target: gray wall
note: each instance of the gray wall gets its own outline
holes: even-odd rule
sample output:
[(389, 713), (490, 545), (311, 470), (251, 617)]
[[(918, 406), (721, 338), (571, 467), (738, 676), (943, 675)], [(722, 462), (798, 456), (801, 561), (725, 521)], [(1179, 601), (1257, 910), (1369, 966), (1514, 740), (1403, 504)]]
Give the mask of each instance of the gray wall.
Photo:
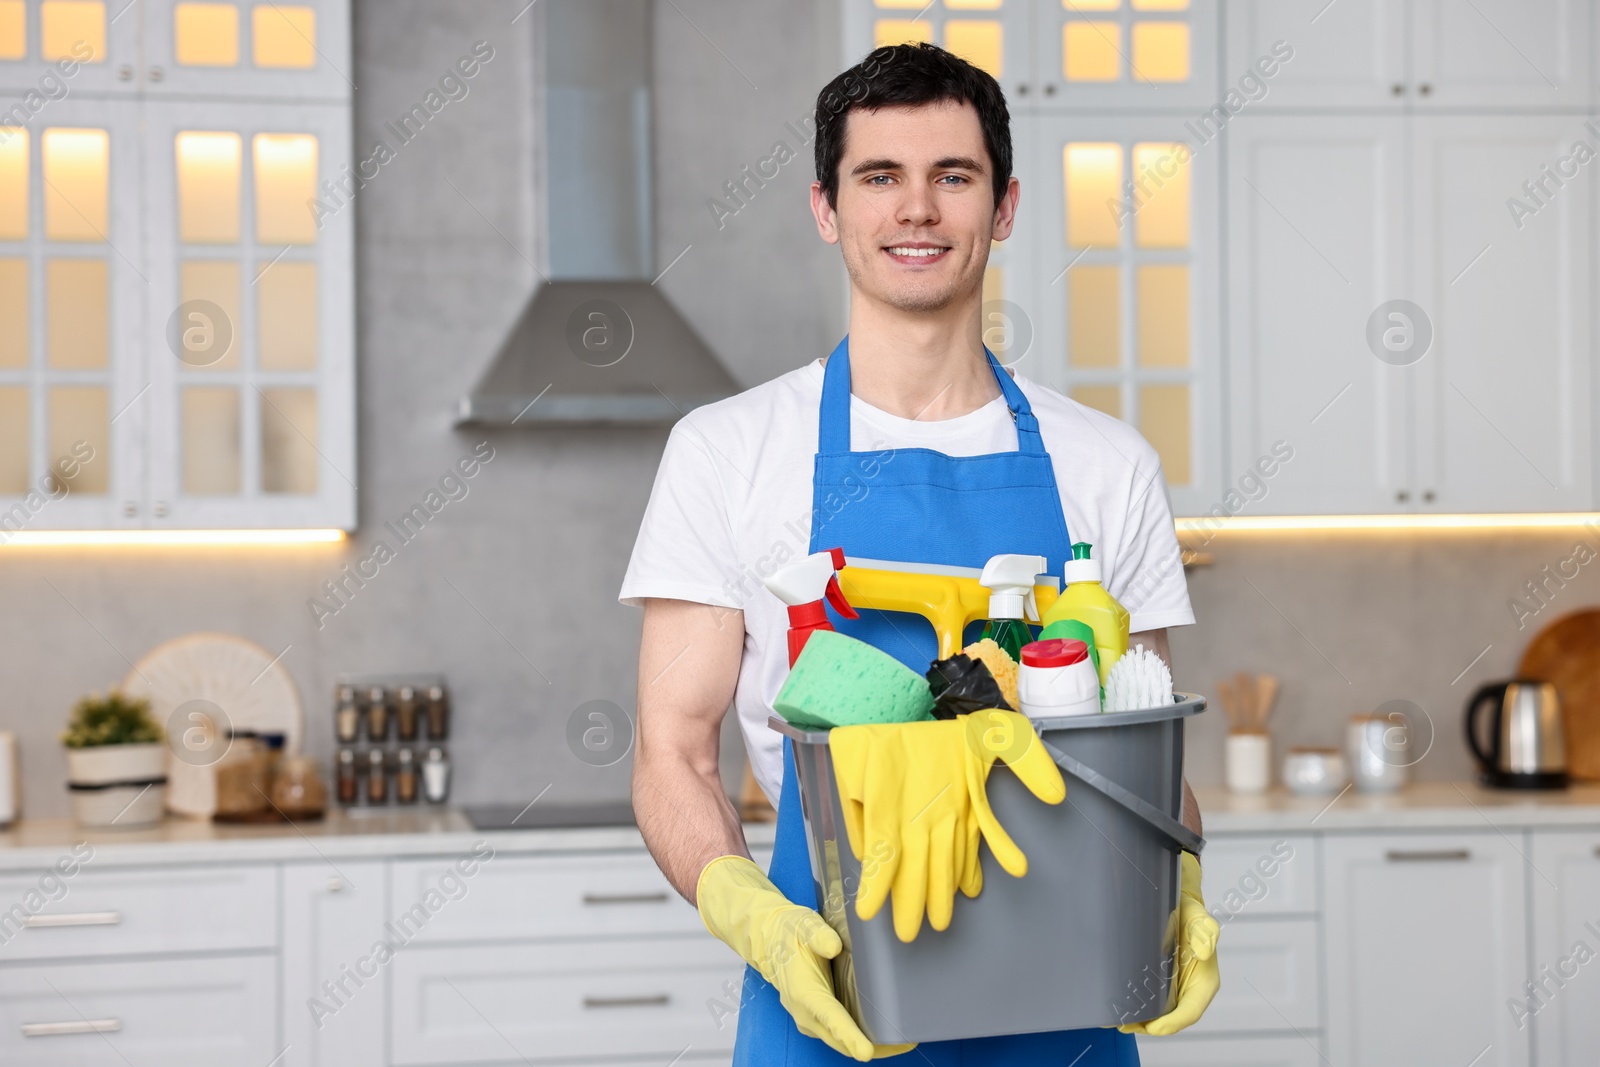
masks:
[[(551, 785), (546, 802), (626, 796), (627, 762), (596, 769), (576, 759), (565, 740), (569, 717), (585, 700), (611, 700), (632, 711), (639, 615), (614, 601), (666, 434), (658, 430), (475, 433), (452, 430), (450, 417), (530, 292), (540, 257), (533, 114), (538, 4), (511, 24), (526, 2), (357, 2), (355, 19), (355, 144), (361, 152), (477, 39), (490, 40), (497, 54), (454, 102), (357, 197), (361, 530), (342, 547), (230, 550), (7, 550), (0, 559), (0, 647), (5, 650), (0, 725), (21, 735), (28, 815), (65, 815), (64, 759), (55, 738), (77, 696), (115, 683), (156, 642), (199, 629), (237, 632), (283, 655), (307, 702), (310, 750), (326, 759), (333, 748), (329, 712), (335, 674), (438, 669), (449, 677), (457, 704), (457, 799), (525, 801)], [(824, 353), (842, 332), (843, 275), (833, 249), (816, 238), (805, 198), (811, 157), (787, 122), (801, 118), (839, 62), (836, 4), (675, 0), (657, 5), (657, 271), (689, 247), (660, 283), (737, 376), (752, 385)], [(1457, 729), (1460, 704), (1480, 680), (1510, 673), (1525, 640), (1505, 602), (1544, 566), (1570, 554), (1572, 535), (1237, 535), (1212, 541), (1216, 565), (1190, 574), (1200, 624), (1173, 637), (1180, 686), (1206, 691), (1233, 669), (1268, 670), (1283, 676), (1280, 743), (1338, 743), (1346, 715), (1394, 698), (1415, 702), (1440, 730), (1420, 776), (1459, 779), (1469, 770)], [(487, 438), (497, 451), (463, 500), (453, 503), (320, 630), (305, 603), (343, 564), (367, 553), (383, 522), (414, 505), (456, 459)], [(782, 139), (800, 156), (719, 230), (705, 201)], [(1197, 784), (1220, 780), (1221, 714), (1207, 714), (1195, 730), (1189, 772)], [(1587, 567), (1537, 621), (1597, 598), (1600, 567)]]

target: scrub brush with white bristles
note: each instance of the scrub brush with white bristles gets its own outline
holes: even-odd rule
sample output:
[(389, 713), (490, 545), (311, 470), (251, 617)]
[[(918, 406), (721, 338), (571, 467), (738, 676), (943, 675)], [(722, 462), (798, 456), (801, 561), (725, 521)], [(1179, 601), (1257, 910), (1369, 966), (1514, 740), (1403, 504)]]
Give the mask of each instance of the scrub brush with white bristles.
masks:
[(1173, 702), (1171, 671), (1158, 655), (1139, 644), (1125, 653), (1114, 664), (1107, 676), (1103, 712), (1131, 711), (1165, 707)]

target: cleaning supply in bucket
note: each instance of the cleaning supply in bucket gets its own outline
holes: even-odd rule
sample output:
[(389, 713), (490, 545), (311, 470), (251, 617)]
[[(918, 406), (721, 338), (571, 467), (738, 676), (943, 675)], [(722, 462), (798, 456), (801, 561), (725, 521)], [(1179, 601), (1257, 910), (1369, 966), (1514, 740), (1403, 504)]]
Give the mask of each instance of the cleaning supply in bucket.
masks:
[(1018, 663), (992, 639), (980, 639), (960, 651), (965, 654), (984, 663), (995, 680), (1009, 708), (1016, 709), (1020, 707), (1017, 683)]
[(1077, 619), (1061, 619), (1043, 627), (1038, 640), (1065, 639), (1079, 640), (1086, 643), (1090, 660), (1096, 672), (1097, 680), (1103, 698), (1103, 683), (1099, 682), (1100, 662), (1099, 652), (1095, 643), (1094, 630), (1088, 624)]
[(867, 723), (899, 723), (930, 719), (933, 702), (926, 680), (886, 653), (865, 642), (829, 629), (812, 632), (790, 671), (774, 703), (774, 709), (790, 723), (811, 727), (831, 727)]
[(1031, 719), (1100, 713), (1101, 706), (1098, 676), (1089, 657), (1089, 646), (1079, 639), (1052, 639), (1033, 642), (1023, 646), (1018, 682), (1022, 713)]
[(1165, 707), (1173, 703), (1171, 672), (1165, 662), (1151, 650), (1139, 645), (1125, 653), (1113, 666), (1105, 687), (1104, 711), (1109, 712), (1140, 710)]
[(837, 548), (815, 553), (780, 569), (764, 580), (763, 584), (787, 606), (790, 625), (788, 632), (789, 663), (792, 667), (811, 634), (817, 630), (833, 630), (824, 602), (831, 604), (846, 619), (858, 619), (858, 613), (846, 600), (840, 588), (837, 572), (846, 565), (842, 548)]
[(1090, 625), (1095, 635), (1094, 643), (1098, 650), (1098, 666), (1101, 685), (1105, 686), (1112, 667), (1127, 649), (1130, 621), (1129, 612), (1102, 586), (1103, 569), (1100, 561), (1091, 558), (1092, 546), (1086, 542), (1077, 542), (1072, 545), (1074, 558), (1063, 564), (1064, 591), (1040, 619), (1045, 627), (1064, 619), (1074, 619)]
[(936, 719), (947, 719), (985, 709), (1016, 710), (1007, 703), (999, 686), (985, 663), (959, 652), (954, 657), (933, 661), (925, 675), (935, 702), (931, 712)]
[[(990, 590), (988, 619), (981, 634), (982, 638), (991, 639), (1015, 661), (1019, 659), (1022, 645), (1034, 639), (1026, 621), (1029, 604), (1034, 598), (1034, 578), (1045, 570), (1047, 563), (1042, 555), (998, 554), (988, 560), (979, 579), (979, 584)], [(1031, 614), (1038, 618), (1036, 606)]]
[(987, 709), (952, 720), (848, 726), (831, 731), (827, 740), (841, 812), (852, 854), (863, 863), (854, 907), (859, 920), (874, 919), (886, 900), (892, 901), (894, 935), (903, 943), (916, 939), (925, 913), (935, 931), (949, 929), (956, 890), (977, 898), (984, 884), (978, 846), (981, 836), (1002, 868), (1017, 879), (1027, 874), (1028, 859), (995, 816), (987, 797), (989, 769), (1002, 758), (1034, 797), (1050, 805), (1059, 804), (1067, 793), (1064, 779), (1029, 722), (1017, 712)]

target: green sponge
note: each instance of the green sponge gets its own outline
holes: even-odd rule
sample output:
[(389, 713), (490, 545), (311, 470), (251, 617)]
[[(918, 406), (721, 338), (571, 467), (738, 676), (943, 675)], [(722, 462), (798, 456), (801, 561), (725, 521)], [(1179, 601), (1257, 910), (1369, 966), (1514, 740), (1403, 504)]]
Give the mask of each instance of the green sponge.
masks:
[(926, 679), (870, 644), (834, 631), (822, 630), (812, 632), (774, 702), (774, 709), (793, 725), (818, 728), (871, 723), (889, 723), (928, 720), (934, 703)]

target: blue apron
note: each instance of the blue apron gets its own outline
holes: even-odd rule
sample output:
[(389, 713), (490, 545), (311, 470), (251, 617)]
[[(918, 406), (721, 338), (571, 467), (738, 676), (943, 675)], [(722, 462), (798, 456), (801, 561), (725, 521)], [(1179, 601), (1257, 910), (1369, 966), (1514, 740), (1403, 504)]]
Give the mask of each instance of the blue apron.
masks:
[[(996, 553), (1042, 554), (1054, 575), (1072, 554), (1051, 461), (1026, 398), (988, 350), (984, 351), (1014, 418), (1018, 451), (955, 458), (924, 447), (853, 453), (850, 447), (850, 374), (847, 336), (826, 361), (815, 469), (810, 553), (842, 545), (846, 556), (980, 568)], [(882, 1062), (912, 1067), (1139, 1067), (1135, 1039), (1112, 1028), (1089, 1029), (920, 1044), (915, 1050)], [(774, 988), (749, 966), (744, 978), (734, 1060), (736, 1067), (840, 1067), (857, 1062), (798, 1031)], [(793, 902), (815, 908), (816, 892), (808, 854), (791, 741), (786, 739), (775, 848), (768, 877)], [(913, 615), (865, 610), (853, 621), (829, 612), (835, 629), (882, 648), (921, 675), (938, 653), (932, 625)]]

